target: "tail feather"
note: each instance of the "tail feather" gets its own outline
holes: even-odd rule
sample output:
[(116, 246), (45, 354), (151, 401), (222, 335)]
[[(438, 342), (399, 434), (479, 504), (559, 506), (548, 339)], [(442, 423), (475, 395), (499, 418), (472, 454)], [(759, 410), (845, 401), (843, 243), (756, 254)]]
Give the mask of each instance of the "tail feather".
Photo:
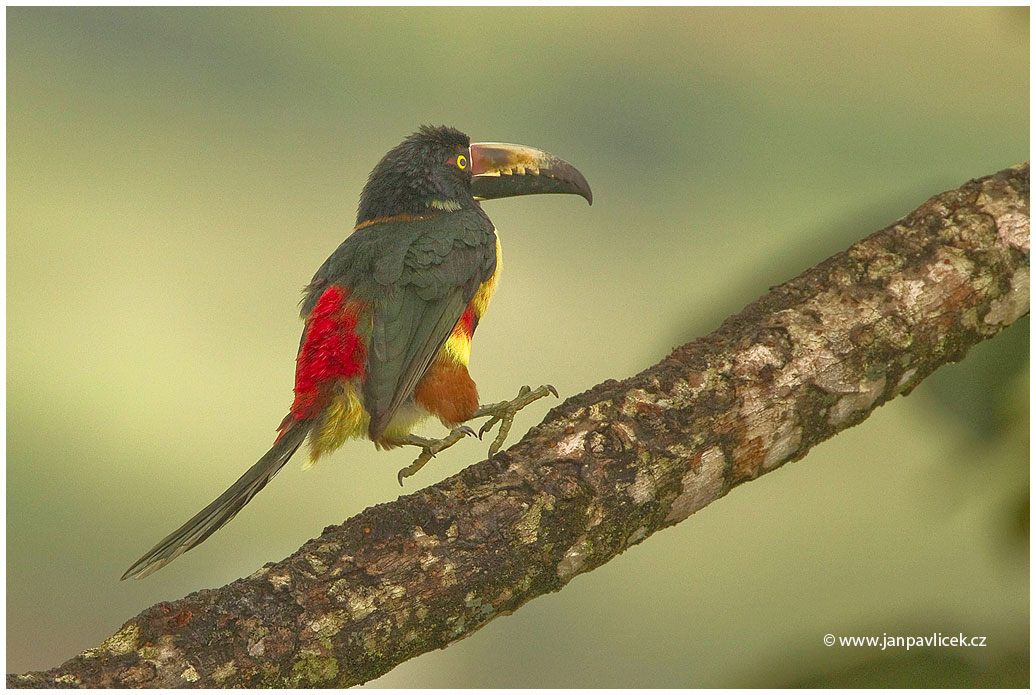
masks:
[(307, 422), (294, 422), (290, 428), (283, 430), (281, 435), (267, 453), (220, 496), (175, 531), (163, 539), (153, 548), (131, 566), (120, 578), (124, 580), (130, 577), (141, 579), (163, 567), (184, 553), (201, 543), (235, 516), (274, 476), (287, 462), (303, 442), (310, 429)]

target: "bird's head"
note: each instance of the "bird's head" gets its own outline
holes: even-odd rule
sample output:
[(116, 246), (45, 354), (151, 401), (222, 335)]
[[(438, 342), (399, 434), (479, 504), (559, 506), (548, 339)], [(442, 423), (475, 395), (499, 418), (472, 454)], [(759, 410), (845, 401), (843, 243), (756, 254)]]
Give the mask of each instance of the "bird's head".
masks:
[(570, 164), (548, 153), (526, 146), (501, 143), (471, 143), (467, 135), (454, 128), (424, 126), (387, 153), (372, 171), (361, 195), (357, 224), (404, 214), (418, 215), (437, 210), (448, 212), (476, 206), (480, 200), (538, 193), (576, 193), (592, 203), (592, 193), (583, 175)]

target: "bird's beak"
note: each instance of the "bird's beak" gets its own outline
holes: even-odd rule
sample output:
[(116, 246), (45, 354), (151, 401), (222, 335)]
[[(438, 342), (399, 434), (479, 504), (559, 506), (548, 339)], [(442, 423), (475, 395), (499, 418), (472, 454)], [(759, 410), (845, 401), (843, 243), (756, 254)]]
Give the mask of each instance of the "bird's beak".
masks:
[(549, 153), (527, 146), (503, 143), (475, 143), (470, 146), (472, 179), (471, 186), (473, 198), (482, 200), (541, 193), (572, 193), (580, 195), (592, 205), (592, 192), (584, 176), (569, 163)]

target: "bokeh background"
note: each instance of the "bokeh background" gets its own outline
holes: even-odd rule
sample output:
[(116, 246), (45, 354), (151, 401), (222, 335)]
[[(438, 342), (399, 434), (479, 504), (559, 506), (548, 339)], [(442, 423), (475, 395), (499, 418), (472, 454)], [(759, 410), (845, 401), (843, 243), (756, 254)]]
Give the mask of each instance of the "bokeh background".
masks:
[[(913, 209), (929, 196), (1029, 158), (1028, 9), (550, 9), (73, 9), (7, 8), (7, 671), (47, 668), (103, 640), (144, 607), (229, 581), (288, 554), (328, 525), (400, 494), (394, 475), (413, 452), (379, 453), (357, 441), (306, 473), (294, 461), (235, 521), (199, 548), (144, 582), (117, 581), (130, 562), (219, 493), (266, 450), (290, 401), (300, 288), (350, 229), (364, 178), (381, 155), (423, 122), (455, 124), (477, 140), (505, 140), (544, 148), (577, 164), (594, 186), (594, 207), (568, 195), (487, 202), (502, 237), (506, 267), (493, 309), (479, 328), (471, 369), (485, 399), (509, 398), (520, 384), (554, 383), (564, 396), (641, 370), (778, 284)], [(410, 660), (372, 686), (497, 686), (1028, 685), (1028, 318), (803, 459), (759, 480), (451, 648)], [(986, 635), (988, 647), (898, 650), (824, 647), (823, 634), (926, 635)], [(484, 444), (470, 440), (436, 459), (408, 487), (428, 484), (484, 456)], [(514, 432), (537, 423), (550, 405), (543, 401), (523, 412)]]

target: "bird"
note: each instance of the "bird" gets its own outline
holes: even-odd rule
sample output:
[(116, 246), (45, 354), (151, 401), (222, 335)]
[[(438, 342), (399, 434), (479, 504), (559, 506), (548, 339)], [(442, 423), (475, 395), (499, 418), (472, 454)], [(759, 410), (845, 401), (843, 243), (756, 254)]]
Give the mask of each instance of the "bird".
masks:
[[(371, 172), (360, 195), (355, 228), (320, 267), (305, 288), (300, 305), (304, 326), (296, 359), (293, 401), (270, 450), (215, 500), (143, 555), (121, 577), (143, 579), (198, 545), (227, 523), (266, 485), (308, 439), (310, 465), (351, 439), (369, 438), (379, 450), (411, 445), (422, 449), (415, 462), (397, 473), (400, 484), (439, 452), (475, 432), (466, 422), (485, 415), (479, 436), (499, 425), (489, 456), (500, 448), (516, 412), (535, 400), (558, 392), (548, 384), (534, 390), (524, 385), (513, 400), (480, 405), (477, 388), (467, 370), (473, 334), (487, 310), (499, 280), (502, 263), (497, 231), (480, 204), (485, 200), (531, 194), (567, 193), (580, 195), (592, 205), (592, 192), (583, 174), (570, 163), (534, 147), (498, 142), (471, 143), (468, 136), (454, 127), (424, 125), (383, 156)], [(439, 440), (417, 436), (412, 429), (427, 417), (435, 417), (451, 431)]]

